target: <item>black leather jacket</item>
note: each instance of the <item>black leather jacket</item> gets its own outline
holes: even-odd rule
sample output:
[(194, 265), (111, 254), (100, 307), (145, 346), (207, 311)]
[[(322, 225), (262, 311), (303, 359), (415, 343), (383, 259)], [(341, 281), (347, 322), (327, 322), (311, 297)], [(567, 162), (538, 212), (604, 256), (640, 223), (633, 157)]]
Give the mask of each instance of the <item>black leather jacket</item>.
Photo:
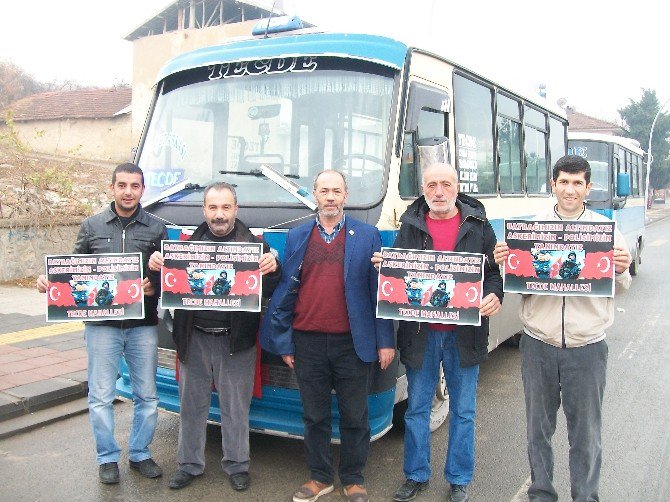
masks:
[[(461, 221), (454, 251), (458, 252), (485, 253), (483, 292), (483, 298), (490, 293), (496, 294), (502, 303), (503, 299), (502, 280), (499, 269), (493, 258), (493, 250), (496, 240), (494, 232), (486, 217), (483, 205), (477, 200), (464, 194), (459, 194), (456, 203), (460, 213)], [(402, 224), (393, 247), (407, 249), (433, 249), (433, 244), (425, 222), (425, 216), (429, 209), (423, 195), (407, 208), (400, 220)], [(473, 366), (484, 361), (488, 354), (489, 319), (482, 316), (481, 326), (472, 326), (460, 325), (456, 327), (461, 367)], [(421, 369), (427, 340), (427, 324), (413, 321), (399, 321), (397, 341), (401, 362), (414, 369)]]
[[(148, 277), (158, 292), (160, 281), (159, 274), (149, 271), (148, 262), (150, 255), (161, 248), (161, 240), (167, 239), (167, 231), (164, 224), (147, 213), (142, 207), (124, 229), (121, 220), (115, 212), (112, 203), (105, 210), (84, 220), (81, 225), (73, 253), (78, 254), (123, 253), (131, 253), (138, 252), (142, 253), (142, 260), (144, 277)], [(126, 328), (150, 325), (156, 325), (158, 321), (157, 313), (158, 293), (150, 297), (145, 295), (144, 300), (145, 318), (141, 319), (118, 321), (89, 321), (107, 325)]]
[[(255, 345), (260, 322), (261, 314), (257, 312), (232, 311), (231, 316), (231, 333), (230, 348), (231, 354), (251, 347)], [(180, 361), (185, 362), (187, 356), (189, 343), (193, 330), (193, 310), (175, 309), (172, 337), (177, 348), (177, 353)], [(262, 292), (264, 297), (270, 297), (276, 286), (281, 276), (281, 266), (277, 258), (278, 269), (271, 274), (262, 276)], [(257, 238), (252, 233), (241, 221), (236, 219), (231, 241), (242, 242), (257, 242)], [(189, 240), (195, 241), (202, 240), (208, 228), (207, 223), (203, 222), (194, 232)], [(263, 253), (269, 252), (269, 245), (263, 240)]]

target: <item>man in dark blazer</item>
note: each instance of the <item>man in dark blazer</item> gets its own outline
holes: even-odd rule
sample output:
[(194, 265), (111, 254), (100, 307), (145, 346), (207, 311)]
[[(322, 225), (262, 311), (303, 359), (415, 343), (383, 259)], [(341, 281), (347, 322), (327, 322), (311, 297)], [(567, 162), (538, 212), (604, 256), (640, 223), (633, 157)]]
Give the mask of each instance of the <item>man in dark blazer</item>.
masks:
[(370, 260), (374, 252), (380, 250), (381, 242), (378, 230), (372, 226), (345, 216), (343, 208), (348, 196), (345, 176), (335, 170), (325, 170), (315, 177), (314, 193), (319, 213), (314, 221), (290, 230), (287, 238), (281, 279), (271, 299), (261, 330), (261, 343), (266, 350), (281, 355), (285, 363), (295, 370), (303, 403), (305, 432), (304, 443), (311, 478), (293, 496), (293, 502), (313, 501), (333, 490), (334, 469), (330, 450), (331, 430), (331, 389), (336, 391), (340, 416), (341, 450), (338, 474), (348, 500), (360, 502), (368, 501), (363, 475), (369, 449), (370, 433), (367, 404), (368, 388), (372, 363), (378, 361), (384, 370), (395, 357), (395, 345), (392, 321), (376, 318), (377, 272)]

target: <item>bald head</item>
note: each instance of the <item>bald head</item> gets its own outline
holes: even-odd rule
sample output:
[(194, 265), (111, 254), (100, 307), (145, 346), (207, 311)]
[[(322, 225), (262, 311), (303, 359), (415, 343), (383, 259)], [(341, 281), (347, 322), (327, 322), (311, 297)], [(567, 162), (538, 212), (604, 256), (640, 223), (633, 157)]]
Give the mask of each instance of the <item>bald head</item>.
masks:
[(458, 179), (456, 170), (452, 165), (445, 163), (433, 163), (424, 169), (422, 175), (422, 188), (425, 199), (430, 209), (430, 216), (434, 219), (445, 219), (450, 218), (458, 214), (458, 210), (456, 206), (456, 201), (458, 193)]

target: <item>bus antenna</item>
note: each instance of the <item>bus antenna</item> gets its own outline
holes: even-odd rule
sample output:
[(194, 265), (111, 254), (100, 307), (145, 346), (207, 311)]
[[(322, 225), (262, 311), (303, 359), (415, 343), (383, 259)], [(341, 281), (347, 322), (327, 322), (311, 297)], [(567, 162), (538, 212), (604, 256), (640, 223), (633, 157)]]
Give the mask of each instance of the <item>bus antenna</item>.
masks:
[(268, 31), (272, 16), (273, 18), (276, 2), (278, 0), (273, 0), (273, 2), (270, 14), (268, 18), (268, 20), (265, 31), (264, 38), (268, 38)]

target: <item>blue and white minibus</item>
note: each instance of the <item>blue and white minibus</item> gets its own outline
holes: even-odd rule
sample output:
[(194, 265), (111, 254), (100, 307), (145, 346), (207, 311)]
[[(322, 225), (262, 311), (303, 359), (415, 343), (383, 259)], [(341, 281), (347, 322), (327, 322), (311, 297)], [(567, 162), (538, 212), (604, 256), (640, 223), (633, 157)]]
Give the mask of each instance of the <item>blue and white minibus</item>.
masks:
[[(538, 96), (526, 96), (438, 55), (389, 38), (362, 34), (323, 33), (310, 30), (283, 32), (275, 27), (275, 33), (200, 49), (173, 58), (158, 74), (153, 101), (135, 159), (146, 175), (145, 208), (168, 223), (172, 238), (178, 238), (202, 222), (203, 187), (214, 180), (225, 180), (237, 187), (240, 219), (258, 231), (281, 256), (287, 230), (314, 217), (313, 177), (326, 167), (344, 171), (350, 188), (346, 213), (380, 228), (384, 246), (392, 246), (403, 210), (420, 194), (419, 148), (421, 144), (442, 142), (458, 171), (462, 190), (481, 199), (496, 230), (502, 236), (502, 218), (532, 215), (547, 207), (550, 196), (550, 165), (567, 151), (567, 122), (563, 110), (548, 105)], [(262, 397), (252, 400), (250, 420), (252, 430), (270, 434), (302, 437), (302, 408), (295, 376), (279, 357), (261, 353)], [(382, 436), (392, 425), (394, 406), (403, 402), (407, 395), (404, 371), (397, 361), (391, 368), (376, 373), (369, 397), (372, 439)], [(174, 349), (169, 331), (170, 312), (165, 310), (160, 345), (158, 380), (161, 408), (179, 412)], [(514, 297), (506, 298), (504, 311), (492, 324), (490, 350), (520, 330)], [(448, 397), (443, 379), (436, 390), (432, 418), (433, 430), (443, 422), (448, 412)], [(120, 395), (131, 395), (126, 371), (117, 385)], [(217, 398), (213, 396), (209, 419), (219, 421)], [(336, 398), (333, 394), (334, 440), (338, 439)]]
[(636, 140), (613, 135), (578, 132), (569, 132), (568, 153), (581, 156), (588, 160), (592, 170), (591, 178), (592, 188), (587, 200), (588, 207), (601, 213), (617, 222), (617, 227), (624, 235), (633, 259), (630, 268), (631, 275), (636, 275), (640, 266), (645, 234), (645, 193), (646, 167), (643, 162), (645, 153)]

